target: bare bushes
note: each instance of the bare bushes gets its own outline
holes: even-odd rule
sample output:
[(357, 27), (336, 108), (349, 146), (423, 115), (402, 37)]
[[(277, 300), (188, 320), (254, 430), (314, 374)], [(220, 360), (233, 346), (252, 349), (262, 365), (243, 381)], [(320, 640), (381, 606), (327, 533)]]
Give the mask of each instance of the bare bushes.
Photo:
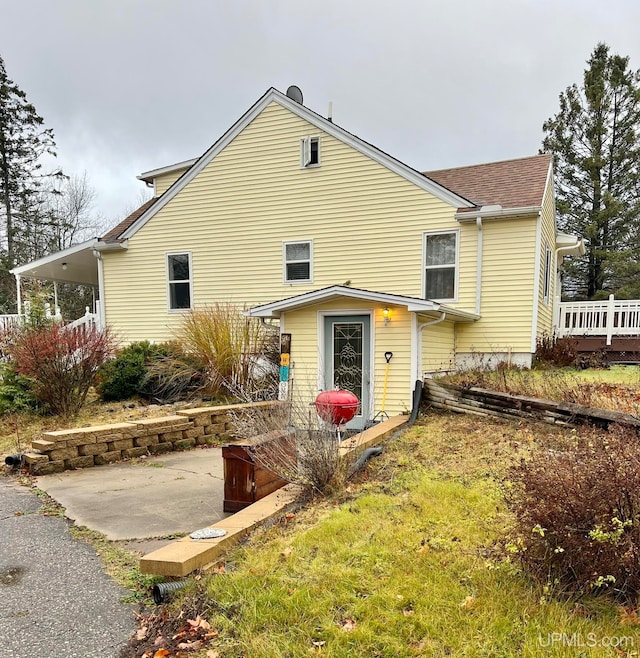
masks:
[(606, 591), (623, 600), (632, 601), (640, 594), (640, 443), (636, 429), (616, 426), (606, 432), (590, 430), (562, 451), (540, 451), (529, 461), (524, 462), (510, 471), (507, 499), (517, 518), (517, 533), (510, 549), (518, 555), (524, 567), (540, 581), (554, 586), (564, 593), (577, 594)]
[(565, 367), (575, 365), (578, 355), (575, 338), (567, 337), (559, 337), (554, 335), (544, 334), (536, 340), (535, 366), (544, 368), (547, 367)]
[(295, 483), (318, 493), (324, 493), (338, 489), (345, 483), (349, 470), (349, 461), (340, 454), (338, 437), (335, 428), (320, 421), (312, 405), (300, 403), (283, 403), (275, 407), (243, 409), (232, 413), (237, 435), (249, 440), (260, 438), (265, 439), (257, 441), (252, 450), (255, 459), (260, 465), (290, 483)]
[(277, 329), (254, 319), (245, 317), (241, 308), (231, 304), (217, 304), (194, 310), (186, 314), (176, 336), (186, 353), (201, 363), (206, 373), (206, 381), (204, 387), (209, 395), (213, 397), (223, 394), (234, 394), (240, 389), (251, 399), (273, 399), (277, 390), (277, 360), (279, 335)]

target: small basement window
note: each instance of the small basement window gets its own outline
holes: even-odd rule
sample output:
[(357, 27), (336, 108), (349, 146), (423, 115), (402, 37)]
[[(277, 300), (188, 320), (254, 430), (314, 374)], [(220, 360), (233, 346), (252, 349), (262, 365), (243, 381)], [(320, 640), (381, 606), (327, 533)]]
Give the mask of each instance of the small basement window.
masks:
[(173, 253), (167, 254), (168, 301), (169, 310), (191, 309), (191, 252), (184, 252), (182, 253)]
[(304, 241), (300, 242), (287, 242), (283, 244), (284, 276), (285, 283), (302, 283), (311, 281), (312, 245), (312, 241)]
[(310, 167), (319, 166), (320, 162), (320, 137), (306, 137), (301, 140), (301, 164), (303, 168)]

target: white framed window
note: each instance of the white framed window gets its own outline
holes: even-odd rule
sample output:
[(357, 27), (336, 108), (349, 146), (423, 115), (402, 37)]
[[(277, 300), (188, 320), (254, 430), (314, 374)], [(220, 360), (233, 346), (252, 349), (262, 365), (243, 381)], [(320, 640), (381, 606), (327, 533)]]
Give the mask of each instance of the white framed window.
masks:
[(192, 261), (191, 252), (173, 252), (166, 254), (167, 280), (168, 307), (170, 311), (174, 311), (187, 310), (192, 308)]
[(312, 281), (313, 244), (311, 240), (283, 242), (283, 261), (284, 283), (307, 283)]
[(424, 233), (424, 295), (425, 299), (454, 301), (457, 297), (458, 245), (458, 231)]
[(316, 136), (309, 136), (301, 139), (301, 166), (304, 168), (316, 167), (320, 165), (320, 138)]
[(545, 304), (549, 304), (551, 291), (551, 280), (552, 258), (552, 252), (548, 242), (546, 245), (544, 266), (543, 281), (543, 300)]

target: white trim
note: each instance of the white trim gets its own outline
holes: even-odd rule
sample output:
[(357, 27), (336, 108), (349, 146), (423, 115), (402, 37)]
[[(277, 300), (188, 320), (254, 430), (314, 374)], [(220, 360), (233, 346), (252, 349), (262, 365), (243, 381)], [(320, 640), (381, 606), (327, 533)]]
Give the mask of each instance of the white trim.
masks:
[[(188, 312), (194, 308), (193, 291), (193, 275), (192, 252), (188, 250), (172, 250), (174, 251), (165, 252), (165, 271), (166, 283), (167, 305), (167, 311), (172, 314)], [(169, 256), (178, 256), (181, 255), (188, 255), (189, 279), (188, 278), (189, 289), (189, 300), (190, 304), (188, 308), (171, 308), (171, 283), (185, 283), (185, 280), (170, 280), (169, 275)]]
[[(301, 139), (301, 154), (300, 165), (301, 169), (312, 169), (320, 167), (321, 161), (321, 137), (318, 135), (309, 135)], [(311, 146), (314, 141), (317, 142), (317, 162), (311, 164)]]
[(146, 182), (159, 176), (176, 171), (187, 169), (197, 162), (198, 158), (195, 158), (165, 166), (152, 170), (144, 172), (137, 176), (137, 179)]
[(436, 197), (455, 208), (473, 207), (472, 203), (438, 184), (424, 175), (360, 139), (300, 104), (290, 99), (272, 87), (223, 135), (201, 156), (179, 180), (175, 183), (120, 236), (125, 239), (133, 236), (158, 212), (168, 203), (190, 182), (270, 104), (274, 102), (287, 109), (297, 116), (305, 120), (320, 130), (337, 139)]
[[(431, 236), (440, 235), (445, 235), (454, 234), (456, 239), (455, 250), (454, 277), (454, 296), (451, 298), (436, 298), (432, 301), (441, 302), (446, 302), (455, 303), (458, 301), (459, 281), (459, 260), (460, 238), (460, 229), (453, 229), (424, 231), (422, 241), (422, 295), (424, 299), (428, 299), (426, 295), (426, 273), (427, 269), (426, 260), (426, 254), (427, 238)], [(450, 267), (450, 265), (443, 265), (441, 266), (430, 266), (431, 269)]]
[(543, 303), (548, 306), (550, 302), (552, 293), (551, 289), (552, 285), (552, 281), (551, 274), (553, 266), (553, 252), (549, 243), (546, 239), (545, 244), (543, 268)]
[[(313, 282), (313, 254), (314, 248), (313, 239), (302, 239), (298, 240), (288, 240), (282, 242), (282, 258), (283, 280), (283, 285), (291, 285), (308, 284)], [(309, 244), (309, 278), (305, 279), (297, 279), (289, 280), (287, 277), (287, 265), (289, 262), (294, 263), (299, 263), (308, 262), (305, 260), (291, 261), (287, 261), (286, 256), (286, 246), (296, 244)]]
[(536, 242), (535, 253), (533, 302), (532, 317), (531, 352), (532, 354), (536, 352), (537, 342), (537, 331), (539, 310), (540, 282), (540, 272), (542, 252), (542, 218), (540, 213), (537, 218), (536, 229)]
[(470, 312), (449, 307), (431, 300), (387, 293), (382, 293), (336, 285), (273, 302), (253, 307), (244, 312), (247, 317), (279, 317), (280, 313), (302, 307), (328, 301), (334, 298), (343, 297), (369, 301), (384, 304), (394, 304), (406, 307), (408, 311), (425, 313), (446, 311), (453, 321), (465, 321), (469, 322), (478, 320), (479, 316)]
[(550, 162), (545, 183), (544, 191), (543, 195), (542, 204), (543, 206), (545, 201), (547, 191), (550, 181), (552, 182), (551, 186), (552, 204), (553, 212), (554, 230), (558, 231), (557, 230), (556, 204), (555, 201), (555, 185), (553, 182), (553, 157)]
[(105, 298), (104, 293), (105, 289), (104, 274), (104, 270), (102, 256), (100, 252), (94, 249), (94, 254), (97, 260), (98, 278), (99, 301), (100, 301), (98, 309), (99, 325), (102, 329), (106, 327), (106, 321)]

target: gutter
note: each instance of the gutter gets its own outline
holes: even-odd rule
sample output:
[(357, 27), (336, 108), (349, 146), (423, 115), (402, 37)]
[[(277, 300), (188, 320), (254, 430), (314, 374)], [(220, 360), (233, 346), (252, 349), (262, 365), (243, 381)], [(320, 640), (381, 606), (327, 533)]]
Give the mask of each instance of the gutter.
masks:
[(96, 252), (122, 251), (128, 249), (128, 242), (129, 241), (125, 240), (121, 242), (110, 243), (99, 241), (97, 241), (94, 246), (94, 255), (96, 255)]
[(503, 219), (508, 219), (518, 217), (525, 217), (538, 214), (542, 211), (542, 206), (535, 206), (503, 209), (500, 205), (493, 206), (482, 206), (478, 212), (455, 212), (455, 219), (463, 223), (468, 222), (474, 222), (477, 218), (498, 220)]

